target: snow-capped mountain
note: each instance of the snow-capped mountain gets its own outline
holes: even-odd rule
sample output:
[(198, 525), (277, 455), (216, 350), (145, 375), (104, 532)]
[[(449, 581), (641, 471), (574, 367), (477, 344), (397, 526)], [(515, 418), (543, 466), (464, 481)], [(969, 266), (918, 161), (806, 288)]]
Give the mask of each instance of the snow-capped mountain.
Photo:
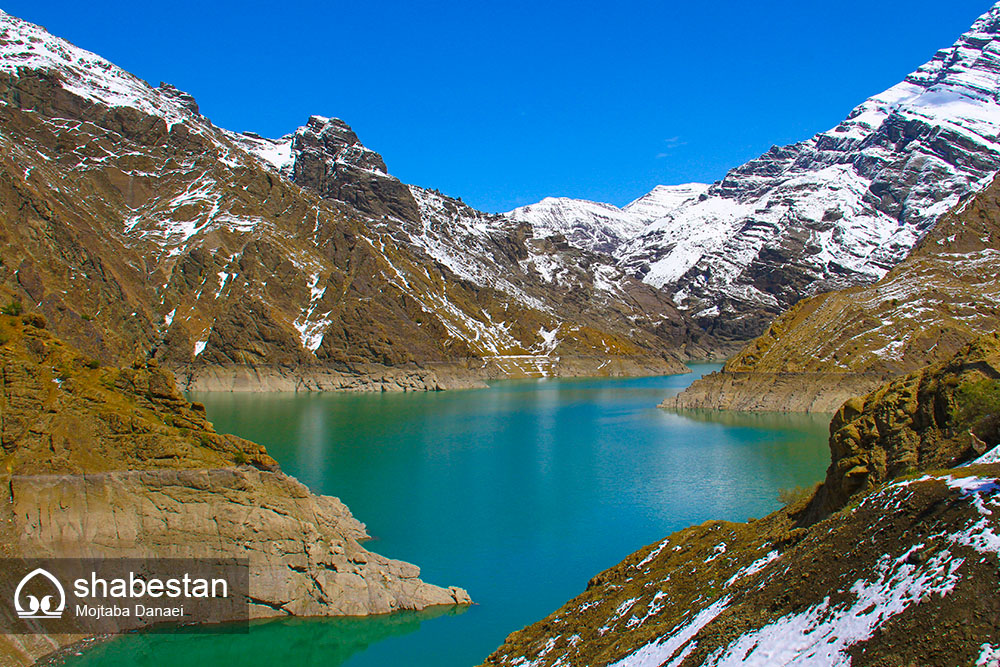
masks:
[(484, 377), (591, 373), (612, 374), (678, 371), (688, 353), (705, 354), (710, 342), (665, 294), (625, 274), (610, 258), (551, 239), (534, 237), (525, 223), (476, 211), (445, 195), (401, 183), (342, 120), (317, 116), (280, 140), (223, 130), (201, 115), (193, 97), (165, 83), (155, 88), (99, 57), (48, 34), (44, 29), (0, 12), (0, 239), (0, 303), (19, 301), (45, 315), (52, 330), (95, 357), (118, 362), (151, 355), (176, 371), (185, 387), (415, 389), (468, 385)]
[(510, 219), (531, 224), (535, 237), (544, 238), (560, 234), (573, 245), (588, 250), (609, 254), (613, 253), (628, 241), (640, 235), (650, 223), (673, 213), (682, 206), (695, 200), (710, 187), (704, 184), (686, 184), (677, 186), (659, 186), (649, 193), (622, 208), (610, 204), (567, 198), (546, 198), (535, 204), (514, 209), (506, 214)]
[[(827, 289), (874, 282), (897, 264), (944, 213), (991, 181), (1000, 166), (1000, 5), (992, 7), (952, 46), (941, 51), (901, 83), (859, 105), (839, 126), (794, 145), (773, 148), (762, 156), (729, 172), (723, 180), (665, 212), (612, 251), (621, 267), (652, 285), (670, 291), (676, 302), (717, 332), (740, 338), (758, 334), (771, 318), (803, 297)], [(576, 214), (559, 218), (545, 202), (514, 212), (544, 234), (562, 224), (580, 238), (588, 226), (603, 232), (607, 227), (606, 216), (596, 215), (589, 224), (583, 217), (600, 205), (575, 206), (563, 201), (557, 209)]]

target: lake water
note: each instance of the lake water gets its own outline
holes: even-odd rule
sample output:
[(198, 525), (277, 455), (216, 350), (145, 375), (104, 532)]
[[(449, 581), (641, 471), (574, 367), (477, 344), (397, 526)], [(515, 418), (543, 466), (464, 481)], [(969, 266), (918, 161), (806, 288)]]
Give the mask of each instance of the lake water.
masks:
[(464, 611), (448, 608), (362, 619), (298, 619), (256, 623), (248, 635), (163, 634), (126, 636), (97, 647), (70, 661), (78, 665), (318, 665), (356, 667), (467, 667), (478, 664), (513, 631), (550, 613), (584, 589), (589, 578), (675, 530), (710, 519), (744, 520), (776, 510), (778, 489), (820, 481), (830, 458), (826, 443), (828, 417), (799, 415), (675, 414), (654, 407), (718, 365), (693, 365), (694, 374), (673, 377), (502, 382), (484, 390), (418, 394), (198, 394), (216, 428), (264, 444), (285, 470), (316, 492), (339, 496), (375, 537), (368, 549), (418, 564), (425, 582), (465, 587), (478, 604)]

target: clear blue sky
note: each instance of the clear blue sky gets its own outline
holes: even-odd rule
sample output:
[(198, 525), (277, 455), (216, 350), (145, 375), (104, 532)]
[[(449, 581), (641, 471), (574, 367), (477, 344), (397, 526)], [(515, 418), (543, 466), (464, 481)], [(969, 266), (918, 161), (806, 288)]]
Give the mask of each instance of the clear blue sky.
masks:
[(903, 0), (651, 2), (367, 2), (229, 1), (118, 2), (51, 0), (0, 0), (0, 7), (107, 58), (151, 82), (167, 81), (195, 95), (204, 114), (223, 127), (281, 137), (315, 114), (341, 117), (352, 125), (367, 146), (382, 153), (391, 173), (408, 182), (436, 188), (488, 211), (504, 210), (554, 194), (623, 204), (660, 184), (718, 180), (729, 169), (777, 145), (798, 141), (837, 124), (858, 102), (892, 85), (958, 37), (992, 3), (987, 0)]

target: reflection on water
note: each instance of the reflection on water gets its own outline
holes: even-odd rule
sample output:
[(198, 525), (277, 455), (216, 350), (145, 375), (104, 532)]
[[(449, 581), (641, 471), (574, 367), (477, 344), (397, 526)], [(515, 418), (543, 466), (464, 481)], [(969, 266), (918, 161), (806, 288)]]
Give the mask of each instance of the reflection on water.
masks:
[(789, 424), (793, 424), (818, 431), (827, 431), (831, 420), (831, 415), (822, 413), (798, 413), (790, 414), (775, 412), (761, 412), (757, 413), (699, 409), (669, 409), (672, 413), (693, 421), (716, 424), (729, 427), (767, 429), (777, 429), (786, 428)]
[(440, 606), (419, 612), (405, 611), (372, 617), (358, 617), (319, 619), (300, 618), (252, 621), (250, 635), (230, 634), (212, 635), (182, 629), (173, 633), (132, 634), (117, 638), (113, 642), (96, 645), (71, 662), (76, 665), (128, 664), (137, 666), (166, 667), (231, 665), (234, 656), (242, 656), (241, 664), (279, 667), (289, 664), (341, 666), (354, 655), (377, 643), (417, 631), (423, 622), (443, 616), (454, 616), (464, 613), (469, 607)]

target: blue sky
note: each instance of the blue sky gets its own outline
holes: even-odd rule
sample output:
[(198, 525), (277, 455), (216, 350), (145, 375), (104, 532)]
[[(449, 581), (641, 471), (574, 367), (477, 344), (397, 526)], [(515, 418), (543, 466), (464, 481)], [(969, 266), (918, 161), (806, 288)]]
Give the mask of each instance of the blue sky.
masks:
[(204, 114), (223, 127), (281, 137), (315, 114), (341, 117), (352, 125), (367, 146), (382, 153), (391, 172), (405, 181), (439, 189), (487, 211), (505, 210), (552, 195), (593, 199), (622, 205), (660, 184), (718, 180), (731, 168), (779, 144), (791, 143), (833, 126), (863, 99), (890, 86), (953, 41), (993, 3), (982, 0), (905, 0), (650, 2), (335, 2), (181, 1), (158, 3), (45, 0), (1, 0), (1, 8), (99, 54), (155, 84), (164, 80), (195, 95)]

